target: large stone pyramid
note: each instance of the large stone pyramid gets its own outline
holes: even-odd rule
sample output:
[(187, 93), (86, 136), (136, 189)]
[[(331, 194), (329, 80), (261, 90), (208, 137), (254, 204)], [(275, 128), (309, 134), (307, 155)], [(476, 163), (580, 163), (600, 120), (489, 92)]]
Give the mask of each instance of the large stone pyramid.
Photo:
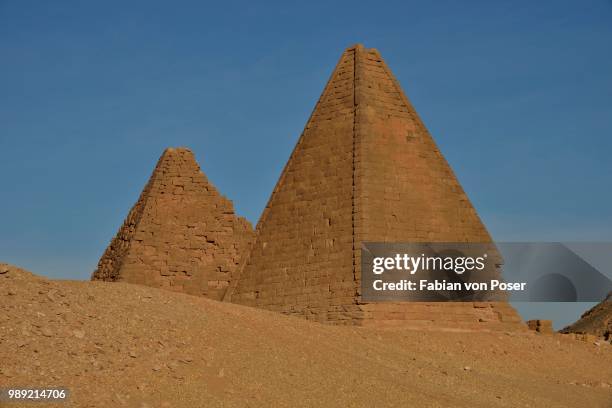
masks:
[(491, 242), (491, 238), (449, 166), (377, 50), (356, 45), (343, 53), (282, 173), (257, 226), (255, 243), (249, 256), (242, 267), (239, 279), (233, 284), (225, 300), (337, 324), (395, 324), (421, 326), (480, 327), (521, 327), (520, 317), (508, 303), (362, 303), (360, 297), (360, 242)]
[(201, 171), (191, 151), (185, 148), (169, 148), (164, 151), (138, 201), (130, 211), (121, 228), (104, 253), (93, 276), (92, 280), (121, 281), (148, 285), (196, 295), (201, 295), (220, 300), (225, 293), (240, 262), (240, 258), (247, 250), (253, 237), (252, 226), (244, 219), (235, 215), (232, 203), (218, 192)]

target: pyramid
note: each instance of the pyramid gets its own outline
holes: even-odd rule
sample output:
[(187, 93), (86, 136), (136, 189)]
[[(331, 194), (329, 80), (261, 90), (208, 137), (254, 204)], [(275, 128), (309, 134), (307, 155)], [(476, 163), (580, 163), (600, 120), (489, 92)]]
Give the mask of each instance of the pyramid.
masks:
[(252, 227), (248, 221), (235, 215), (231, 201), (220, 195), (199, 168), (192, 152), (185, 148), (169, 148), (164, 151), (137, 202), (131, 210), (119, 231), (102, 256), (91, 280), (118, 281), (141, 284), (197, 295), (201, 295), (220, 300), (225, 293), (240, 263), (241, 255), (245, 253), (253, 237)]
[(599, 303), (581, 315), (579, 320), (561, 330), (562, 333), (567, 333), (588, 334), (603, 338), (609, 341), (612, 341), (612, 292), (610, 292), (603, 301)]
[(367, 49), (357, 44), (343, 53), (282, 173), (257, 226), (255, 242), (241, 269), (240, 275), (226, 295), (226, 300), (334, 324), (440, 326), (458, 328), (522, 326), (520, 317), (508, 303), (363, 303), (360, 296), (361, 265), (360, 250), (362, 242), (491, 242), (491, 238), (442, 154), (376, 49)]

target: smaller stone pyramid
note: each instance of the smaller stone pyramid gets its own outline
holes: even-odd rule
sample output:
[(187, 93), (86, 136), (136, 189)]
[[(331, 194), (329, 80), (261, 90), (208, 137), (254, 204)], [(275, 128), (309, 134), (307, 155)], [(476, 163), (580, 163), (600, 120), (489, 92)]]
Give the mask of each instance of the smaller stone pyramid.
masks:
[(561, 330), (562, 333), (567, 333), (588, 334), (603, 338), (612, 342), (612, 292), (610, 292), (603, 301), (593, 307), (581, 315), (581, 318), (569, 326), (568, 326)]
[(142, 284), (221, 300), (229, 285), (243, 255), (247, 251), (254, 234), (252, 227), (247, 220), (236, 215), (231, 201), (219, 194), (200, 169), (191, 151), (186, 148), (169, 148), (164, 151), (140, 197), (129, 213), (118, 233), (102, 256), (91, 280), (118, 281)]

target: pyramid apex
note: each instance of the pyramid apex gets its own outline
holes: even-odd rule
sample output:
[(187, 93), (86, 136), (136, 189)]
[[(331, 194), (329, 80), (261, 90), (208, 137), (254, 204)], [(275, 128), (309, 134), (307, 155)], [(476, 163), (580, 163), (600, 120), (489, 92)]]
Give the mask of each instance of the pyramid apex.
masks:
[(180, 152), (185, 152), (192, 153), (191, 149), (190, 149), (186, 147), (168, 147), (164, 150), (163, 154), (169, 153)]
[(356, 43), (352, 45), (348, 47), (347, 47), (345, 51), (350, 51), (358, 49), (364, 49), (364, 45), (360, 43)]
[(357, 43), (353, 45), (352, 45), (347, 48), (346, 48), (345, 52), (357, 51), (361, 53), (368, 53), (376, 55), (379, 58), (381, 58), (381, 54), (377, 48), (368, 48), (364, 46), (365, 45), (361, 43)]

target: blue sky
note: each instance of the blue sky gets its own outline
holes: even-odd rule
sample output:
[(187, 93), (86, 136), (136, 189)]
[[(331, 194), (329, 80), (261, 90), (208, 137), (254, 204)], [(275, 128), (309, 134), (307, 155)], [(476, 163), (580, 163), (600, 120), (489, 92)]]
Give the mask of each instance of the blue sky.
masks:
[(324, 85), (343, 49), (357, 42), (378, 48), (422, 117), (495, 239), (502, 241), (612, 241), (612, 164), (609, 158), (612, 145), (612, 1), (518, 1), (279, 2), (259, 5), (254, 2), (40, 2), (0, 0), (0, 259), (53, 277), (86, 279), (144, 185), (165, 146), (188, 146), (193, 150), (207, 176), (235, 203), (237, 211), (255, 223)]

